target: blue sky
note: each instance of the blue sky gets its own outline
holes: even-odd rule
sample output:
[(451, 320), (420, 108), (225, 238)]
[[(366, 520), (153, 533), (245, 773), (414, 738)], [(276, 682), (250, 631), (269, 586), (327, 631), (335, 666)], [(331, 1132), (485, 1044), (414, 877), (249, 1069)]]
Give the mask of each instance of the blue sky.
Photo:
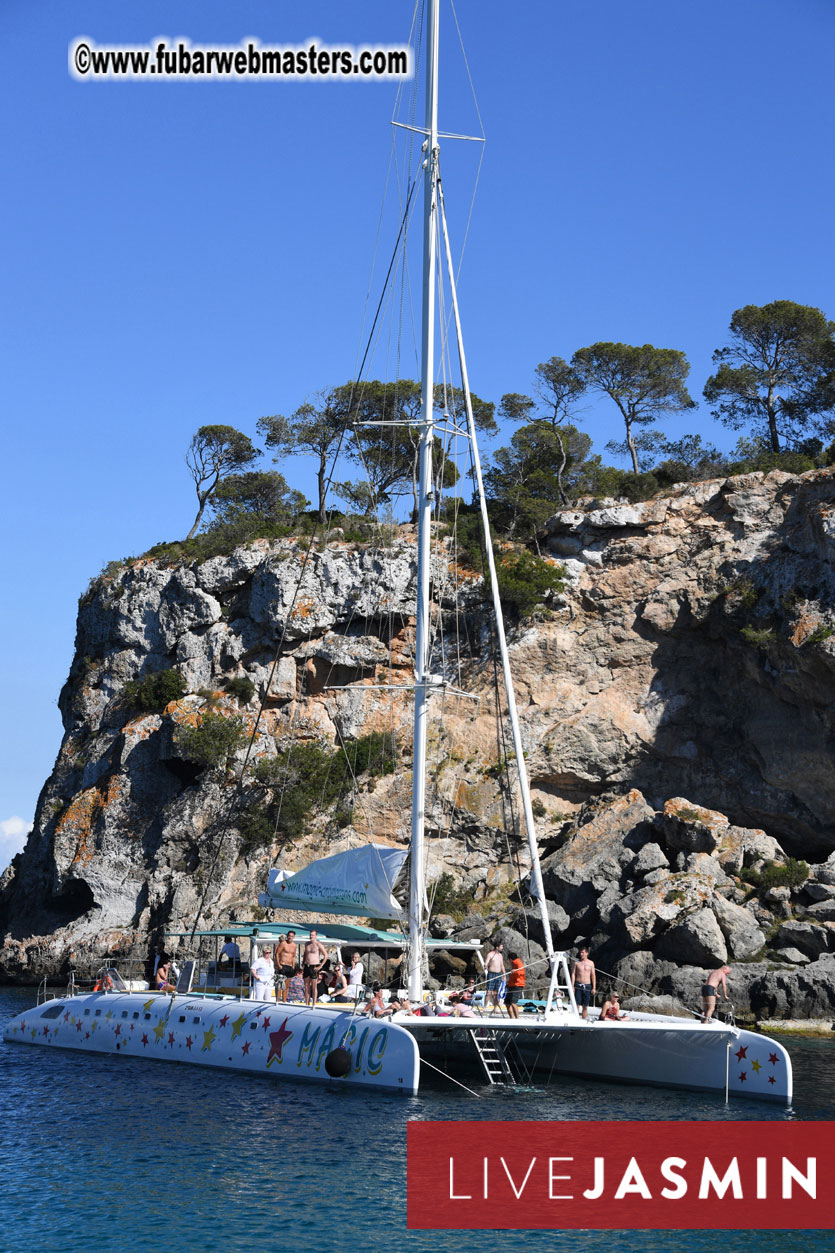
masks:
[[(193, 433), (202, 423), (227, 422), (253, 435), (260, 415), (291, 411), (318, 388), (346, 381), (354, 373), (388, 160), (395, 87), (392, 83), (78, 83), (67, 73), (67, 45), (82, 34), (99, 43), (145, 43), (164, 36), (208, 43), (324, 41), (329, 44), (406, 43), (412, 16), (411, 0), (283, 0), (183, 0), (123, 6), (108, 0), (5, 0), (0, 13), (0, 117), (6, 178), (1, 208), (0, 346), (6, 461), (3, 497), (2, 748), (0, 755), (0, 865), (18, 848), (62, 738), (56, 699), (71, 662), (77, 597), (106, 562), (186, 534), (194, 514), (193, 488), (182, 458)], [(458, 0), (457, 13), (488, 139), (459, 287), (472, 387), (487, 400), (530, 388), (535, 364), (603, 338), (683, 349), (691, 361), (691, 393), (698, 398), (734, 308), (788, 298), (835, 313), (832, 258), (833, 6), (830, 0), (716, 0), (688, 5), (652, 0), (582, 2)], [(441, 126), (471, 134), (478, 126), (448, 2), (442, 4)], [(476, 145), (455, 144), (442, 151), (453, 227), (462, 236), (475, 169)], [(597, 449), (620, 434), (615, 414), (601, 402), (583, 416)], [(669, 429), (695, 430), (726, 447), (732, 442), (702, 406)], [(310, 467), (294, 463), (284, 473), (311, 495)]]

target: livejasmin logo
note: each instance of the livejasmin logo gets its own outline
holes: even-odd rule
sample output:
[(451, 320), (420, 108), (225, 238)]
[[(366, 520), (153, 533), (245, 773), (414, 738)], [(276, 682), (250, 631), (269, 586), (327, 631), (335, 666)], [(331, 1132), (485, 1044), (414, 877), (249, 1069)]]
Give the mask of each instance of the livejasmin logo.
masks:
[(413, 1228), (508, 1229), (835, 1229), (835, 1122), (722, 1121), (683, 1122), (412, 1122), (408, 1128), (408, 1226)]
[[(637, 1158), (632, 1156), (624, 1169), (615, 1162), (607, 1167), (607, 1157), (597, 1155), (593, 1160), (593, 1185), (581, 1191), (587, 1201), (597, 1201), (607, 1196), (619, 1201), (631, 1195), (651, 1200), (657, 1195), (672, 1201), (682, 1199), (695, 1185), (699, 1201), (728, 1196), (738, 1200), (753, 1194), (760, 1201), (776, 1195), (792, 1200), (795, 1183), (811, 1198), (816, 1199), (817, 1158), (808, 1157), (802, 1169), (783, 1156), (777, 1163), (760, 1156), (746, 1169), (747, 1179), (743, 1182), (743, 1170), (736, 1155), (724, 1169), (717, 1168), (709, 1157), (696, 1162), (675, 1156), (663, 1158), (656, 1172), (642, 1170)], [(491, 1178), (494, 1200), (498, 1192), (505, 1201), (507, 1183), (516, 1200), (529, 1199), (537, 1191), (551, 1201), (574, 1201), (576, 1193), (563, 1190), (588, 1172), (588, 1163), (577, 1163), (578, 1176), (556, 1172), (576, 1162), (573, 1156), (531, 1157), (526, 1169), (523, 1162), (516, 1166), (517, 1178), (504, 1155), (495, 1162), (483, 1156), (478, 1192), (457, 1192), (462, 1176), (471, 1178), (474, 1164), (467, 1158), (458, 1162), (459, 1182), (456, 1186), (456, 1158), (449, 1156), (449, 1201), (491, 1200)]]

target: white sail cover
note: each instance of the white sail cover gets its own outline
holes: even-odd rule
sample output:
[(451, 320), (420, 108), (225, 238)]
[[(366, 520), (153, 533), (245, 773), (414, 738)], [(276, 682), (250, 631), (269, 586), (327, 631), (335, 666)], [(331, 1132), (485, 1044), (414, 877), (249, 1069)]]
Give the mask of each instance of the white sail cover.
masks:
[(407, 850), (377, 845), (368, 845), (315, 861), (298, 872), (272, 869), (269, 874), (266, 893), (259, 895), (259, 903), (265, 908), (317, 911), (386, 919), (401, 919), (404, 911), (393, 894), (393, 887), (408, 854)]

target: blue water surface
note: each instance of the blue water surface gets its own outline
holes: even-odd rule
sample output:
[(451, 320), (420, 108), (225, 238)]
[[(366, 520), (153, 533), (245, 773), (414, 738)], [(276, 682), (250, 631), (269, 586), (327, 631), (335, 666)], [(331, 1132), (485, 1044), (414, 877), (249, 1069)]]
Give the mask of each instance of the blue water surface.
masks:
[[(788, 1040), (795, 1071), (795, 1100), (791, 1111), (755, 1101), (724, 1101), (695, 1094), (557, 1079), (547, 1091), (479, 1090), (473, 1097), (438, 1079), (413, 1098), (304, 1086), (121, 1057), (98, 1057), (0, 1042), (0, 1166), (2, 1170), (0, 1249), (17, 1253), (90, 1250), (94, 1253), (208, 1253), (243, 1250), (318, 1253), (429, 1249), (452, 1253), (504, 1250), (712, 1250), (720, 1239), (723, 1251), (835, 1248), (833, 1233), (666, 1232), (409, 1232), (406, 1227), (406, 1130), (408, 1119), (582, 1120), (587, 1119), (821, 1120), (835, 1118), (835, 1041)], [(34, 1002), (30, 990), (0, 989), (0, 1023)]]

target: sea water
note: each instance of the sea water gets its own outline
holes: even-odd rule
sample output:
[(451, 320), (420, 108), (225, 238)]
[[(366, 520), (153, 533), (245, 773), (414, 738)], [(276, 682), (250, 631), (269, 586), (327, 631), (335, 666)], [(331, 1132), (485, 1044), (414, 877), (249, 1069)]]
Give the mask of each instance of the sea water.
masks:
[[(713, 1250), (718, 1236), (705, 1232), (659, 1233), (407, 1231), (406, 1223), (406, 1130), (409, 1119), (585, 1120), (590, 1119), (818, 1120), (835, 1118), (835, 1042), (795, 1039), (787, 1042), (794, 1063), (795, 1099), (791, 1110), (764, 1103), (653, 1089), (558, 1079), (545, 1091), (478, 1089), (473, 1096), (437, 1078), (414, 1099), (332, 1087), (327, 1089), (122, 1057), (103, 1057), (0, 1042), (0, 1250), (18, 1253), (86, 1250), (99, 1253), (207, 1253), (252, 1250), (261, 1253), (370, 1253), (393, 1249), (470, 1253), (492, 1250)], [(724, 1251), (835, 1248), (832, 1233), (723, 1232), (718, 1238)], [(0, 988), (0, 1023), (34, 1002), (31, 990)]]

